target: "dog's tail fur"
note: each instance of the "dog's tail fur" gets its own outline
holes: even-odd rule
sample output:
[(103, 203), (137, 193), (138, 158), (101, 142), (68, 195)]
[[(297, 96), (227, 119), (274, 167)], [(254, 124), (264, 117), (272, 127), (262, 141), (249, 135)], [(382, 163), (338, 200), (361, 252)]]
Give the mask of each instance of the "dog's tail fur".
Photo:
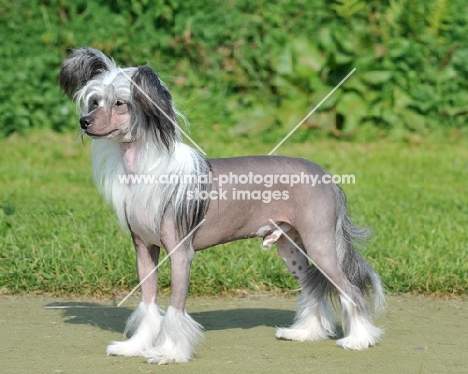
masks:
[(337, 197), (337, 202), (336, 211), (337, 219), (335, 235), (337, 254), (340, 266), (347, 277), (352, 284), (357, 287), (362, 294), (369, 297), (373, 294), (375, 312), (378, 312), (385, 307), (385, 298), (382, 284), (379, 276), (355, 248), (355, 246), (364, 243), (370, 235), (370, 230), (366, 228), (362, 228), (355, 225), (351, 222), (348, 212), (346, 198), (342, 189), (336, 184), (335, 189)]
[[(340, 186), (334, 185), (336, 196), (336, 229), (335, 233), (336, 251), (340, 267), (354, 288), (347, 291), (358, 304), (359, 309), (366, 314), (370, 312), (363, 303), (362, 295), (368, 298), (374, 297), (374, 312), (377, 313), (385, 307), (385, 299), (383, 287), (379, 276), (356, 249), (355, 247), (365, 242), (370, 235), (370, 230), (366, 228), (362, 228), (353, 224), (348, 213), (346, 197)], [(322, 300), (336, 294), (336, 290), (324, 275), (315, 268), (310, 275), (307, 283), (311, 286), (308, 291), (315, 300)]]

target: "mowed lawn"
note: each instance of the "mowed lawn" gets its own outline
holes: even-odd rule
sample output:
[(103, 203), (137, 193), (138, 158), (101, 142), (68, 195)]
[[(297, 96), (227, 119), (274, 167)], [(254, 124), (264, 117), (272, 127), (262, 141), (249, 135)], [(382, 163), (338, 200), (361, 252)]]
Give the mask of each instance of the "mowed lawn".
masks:
[[(373, 239), (361, 252), (380, 274), (388, 293), (408, 292), (444, 295), (456, 295), (468, 292), (468, 139), (448, 134), (438, 140), (420, 140), (414, 143), (382, 141), (366, 144), (325, 140), (296, 143), (291, 139), (282, 145), (277, 154), (307, 158), (322, 165), (335, 174), (355, 174), (356, 184), (343, 186), (348, 198), (349, 208), (357, 223), (372, 227)], [(122, 232), (112, 212), (103, 202), (92, 183), (90, 160), (90, 141), (77, 141), (74, 133), (61, 134), (45, 131), (23, 137), (15, 136), (0, 141), (0, 293), (38, 293), (98, 295), (116, 294), (129, 290), (137, 284), (134, 253), (128, 233)], [(299, 287), (273, 249), (262, 251), (259, 239), (226, 244), (198, 253), (192, 267), (191, 294), (202, 295), (270, 290), (288, 292)], [(194, 137), (211, 157), (257, 154), (267, 154), (276, 144), (262, 143), (261, 139), (237, 139), (218, 142), (215, 127), (207, 138), (195, 132)], [(168, 289), (170, 263), (166, 262), (160, 269), (162, 290)]]

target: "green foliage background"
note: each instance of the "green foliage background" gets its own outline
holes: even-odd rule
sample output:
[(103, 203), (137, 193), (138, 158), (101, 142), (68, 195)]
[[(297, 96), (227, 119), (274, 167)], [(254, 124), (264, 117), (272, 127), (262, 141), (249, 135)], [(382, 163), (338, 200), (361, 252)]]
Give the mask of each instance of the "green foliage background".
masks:
[[(466, 71), (468, 56), (468, 3), (464, 0), (372, 0), (319, 0), (233, 1), (131, 0), (92, 1), (74, 0), (1, 0), (0, 5), (0, 132), (3, 136), (33, 128), (52, 128), (58, 130), (75, 127), (76, 118), (69, 115), (74, 106), (60, 95), (56, 84), (59, 67), (69, 48), (88, 45), (101, 49), (123, 65), (149, 64), (158, 71), (171, 88), (184, 97), (194, 97), (201, 101), (209, 99), (219, 109), (212, 121), (222, 120), (234, 134), (265, 134), (265, 129), (290, 129), (332, 89), (352, 68), (358, 68), (349, 81), (308, 120), (305, 126), (341, 137), (364, 133), (369, 137), (376, 137), (387, 129), (423, 133), (436, 128), (462, 128), (468, 116), (468, 81)], [(195, 107), (192, 116), (203, 118), (207, 113), (200, 114)]]

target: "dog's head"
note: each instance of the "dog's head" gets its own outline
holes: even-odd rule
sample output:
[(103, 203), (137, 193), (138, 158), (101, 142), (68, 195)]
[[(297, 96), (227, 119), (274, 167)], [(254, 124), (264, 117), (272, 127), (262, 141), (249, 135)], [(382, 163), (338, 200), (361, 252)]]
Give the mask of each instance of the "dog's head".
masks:
[(80, 114), (80, 126), (83, 133), (95, 139), (109, 139), (121, 142), (130, 142), (140, 138), (150, 137), (155, 140), (156, 144), (171, 149), (178, 136), (176, 125), (176, 118), (171, 95), (167, 89), (160, 80), (156, 72), (146, 66), (123, 68), (118, 68), (113, 60), (104, 55), (101, 51), (90, 48), (81, 48), (72, 51), (69, 57), (63, 62), (60, 73), (59, 82), (61, 89), (71, 98), (76, 100)]

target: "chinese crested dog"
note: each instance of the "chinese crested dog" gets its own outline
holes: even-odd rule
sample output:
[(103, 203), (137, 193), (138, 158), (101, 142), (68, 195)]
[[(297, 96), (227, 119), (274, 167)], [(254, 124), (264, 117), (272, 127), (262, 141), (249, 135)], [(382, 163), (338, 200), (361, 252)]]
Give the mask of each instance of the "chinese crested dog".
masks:
[[(202, 327), (187, 314), (185, 306), (189, 285), (190, 267), (196, 251), (234, 240), (261, 237), (265, 248), (277, 243), (277, 251), (302, 288), (295, 319), (292, 327), (276, 329), (277, 339), (313, 341), (335, 336), (335, 317), (330, 298), (337, 294), (341, 304), (344, 336), (335, 343), (346, 349), (362, 350), (376, 344), (383, 332), (372, 323), (372, 313), (384, 305), (384, 295), (379, 276), (355, 249), (355, 244), (367, 237), (367, 231), (352, 224), (348, 215), (344, 193), (335, 183), (283, 183), (276, 175), (330, 177), (320, 166), (303, 159), (274, 156), (258, 156), (217, 159), (207, 159), (194, 149), (182, 142), (176, 116), (183, 118), (176, 110), (170, 93), (155, 71), (146, 66), (118, 68), (112, 59), (92, 48), (81, 48), (73, 51), (63, 62), (59, 79), (61, 88), (79, 107), (81, 132), (94, 139), (92, 147), (93, 172), (97, 187), (115, 211), (122, 225), (130, 230), (136, 251), (138, 276), (141, 282), (141, 302), (127, 322), (125, 331), (130, 337), (125, 341), (111, 343), (107, 348), (107, 355), (144, 356), (150, 364), (187, 363), (193, 356), (194, 348), (202, 336)], [(171, 255), (171, 290), (170, 305), (164, 313), (157, 305), (157, 267), (161, 246)], [(122, 179), (126, 176), (154, 176), (161, 183), (143, 183), (137, 179)], [(374, 306), (370, 307), (366, 302), (372, 298)], [(260, 180), (271, 182), (259, 184)]]

